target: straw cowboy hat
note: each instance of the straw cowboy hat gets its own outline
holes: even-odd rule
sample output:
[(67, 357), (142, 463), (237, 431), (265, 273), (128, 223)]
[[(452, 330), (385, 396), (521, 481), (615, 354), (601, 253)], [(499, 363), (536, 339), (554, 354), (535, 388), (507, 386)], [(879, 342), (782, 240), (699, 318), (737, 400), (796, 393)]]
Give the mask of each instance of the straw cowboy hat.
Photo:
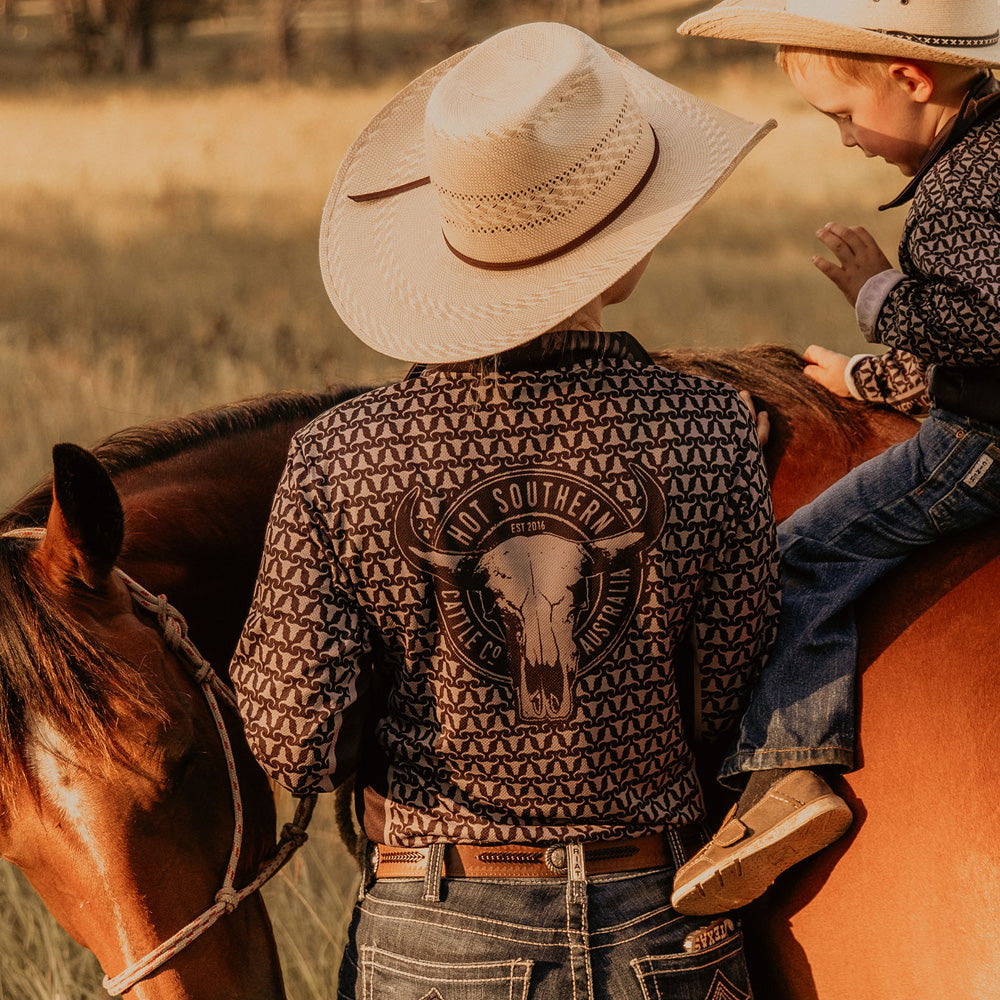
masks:
[(682, 34), (744, 40), (819, 49), (978, 66), (1000, 66), (1000, 5), (997, 0), (728, 0), (683, 22), (677, 30)]
[(699, 203), (710, 195), (775, 122), (761, 126), (739, 118), (670, 85), (565, 24), (539, 23), (512, 28), (442, 62), (406, 87), (375, 116), (349, 150), (334, 181), (323, 214), (319, 254), (327, 292), (344, 321), (368, 345), (397, 359), (428, 362), (481, 358), (522, 344), (568, 317), (628, 272)]

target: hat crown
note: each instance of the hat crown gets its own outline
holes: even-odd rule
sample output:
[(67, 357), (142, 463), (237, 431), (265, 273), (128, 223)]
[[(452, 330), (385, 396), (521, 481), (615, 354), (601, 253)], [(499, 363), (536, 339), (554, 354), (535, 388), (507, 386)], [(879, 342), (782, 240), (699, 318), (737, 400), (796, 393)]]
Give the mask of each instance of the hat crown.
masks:
[[(774, 126), (747, 122), (654, 76), (620, 54), (600, 47), (566, 25), (523, 26), (436, 65), (407, 86), (376, 114), (348, 150), (327, 198), (319, 240), (325, 288), (341, 316), (365, 343), (393, 357), (425, 363), (480, 358), (516, 347), (561, 323), (621, 279), (725, 180), (750, 149)], [(480, 267), (491, 250), (498, 258)]]
[(859, 0), (787, 0), (786, 9), (788, 13), (856, 28), (895, 33), (927, 39), (928, 44), (961, 44), (963, 40), (994, 37), (1000, 25), (1000, 8), (995, 0)]
[(548, 253), (578, 238), (626, 197), (649, 166), (653, 145), (652, 133), (620, 71), (606, 51), (586, 35), (564, 24), (531, 24), (504, 31), (478, 46), (439, 81), (427, 104), (424, 132), (428, 171), (439, 198), (442, 227), (449, 244), (462, 254), (487, 263), (515, 262)]

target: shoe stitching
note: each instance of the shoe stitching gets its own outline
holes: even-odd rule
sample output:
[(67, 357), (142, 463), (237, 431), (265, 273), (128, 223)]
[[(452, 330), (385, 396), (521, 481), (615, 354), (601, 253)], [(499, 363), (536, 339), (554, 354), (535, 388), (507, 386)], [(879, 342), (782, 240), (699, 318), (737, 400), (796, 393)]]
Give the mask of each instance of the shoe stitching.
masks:
[(790, 805), (799, 806), (805, 804), (804, 801), (775, 791), (771, 791), (770, 796), (775, 799)]

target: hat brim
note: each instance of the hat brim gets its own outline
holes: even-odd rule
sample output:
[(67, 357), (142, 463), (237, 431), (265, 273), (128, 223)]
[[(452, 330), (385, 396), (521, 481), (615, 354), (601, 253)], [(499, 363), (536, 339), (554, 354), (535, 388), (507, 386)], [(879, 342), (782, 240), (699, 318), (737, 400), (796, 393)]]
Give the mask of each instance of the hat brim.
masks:
[(548, 262), (509, 271), (489, 271), (464, 263), (449, 250), (440, 227), (436, 189), (427, 185), (373, 201), (355, 202), (349, 196), (394, 188), (425, 176), (424, 113), (431, 91), (444, 74), (467, 54), (466, 50), (437, 65), (402, 90), (372, 120), (346, 154), (325, 203), (320, 238), (320, 262), (327, 293), (343, 320), (362, 341), (383, 354), (406, 361), (443, 362), (485, 357), (522, 344), (555, 326), (627, 273), (726, 178), (751, 148), (775, 125), (773, 120), (761, 125), (738, 118), (661, 80), (609, 49), (659, 139), (660, 153), (656, 168), (643, 190), (619, 217), (580, 246)]
[(785, 10), (785, 0), (725, 0), (714, 7), (684, 21), (677, 29), (680, 34), (819, 49), (975, 66), (1000, 66), (1000, 43), (975, 48), (926, 45), (902, 36), (843, 25), (790, 13)]

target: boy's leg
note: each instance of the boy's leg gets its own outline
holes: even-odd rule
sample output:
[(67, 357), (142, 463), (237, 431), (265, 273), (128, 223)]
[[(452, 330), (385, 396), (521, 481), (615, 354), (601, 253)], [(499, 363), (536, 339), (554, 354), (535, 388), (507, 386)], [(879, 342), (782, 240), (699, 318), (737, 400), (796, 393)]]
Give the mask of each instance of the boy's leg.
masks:
[(844, 498), (838, 483), (830, 490), (840, 496), (823, 496), (803, 511), (804, 517), (780, 529), (782, 612), (773, 650), (753, 690), (751, 701), (742, 719), (736, 747), (721, 767), (720, 780), (731, 787), (742, 788), (747, 772), (804, 767), (832, 766), (844, 771), (853, 770), (856, 739), (855, 701), (857, 654), (855, 603), (878, 579), (905, 559), (905, 552), (874, 557), (875, 540), (869, 536), (881, 520), (877, 513), (854, 518), (851, 532), (831, 528), (830, 518), (821, 516), (827, 500), (839, 505)]
[(1000, 431), (986, 434), (969, 421), (935, 410), (916, 436), (859, 466), (785, 521), (780, 528), (782, 605), (777, 637), (742, 721), (736, 747), (721, 768), (720, 779), (731, 787), (742, 787), (743, 773), (778, 768), (831, 766), (844, 771), (853, 770), (856, 739), (857, 636), (854, 603), (879, 579), (917, 549), (938, 539), (999, 517)]
[(908, 553), (941, 535), (932, 511), (976, 461), (975, 453), (963, 454), (963, 434), (956, 425), (927, 420), (916, 437), (861, 465), (782, 525), (782, 614), (774, 650), (754, 691), (735, 751), (723, 766), (722, 777), (734, 785), (742, 771), (768, 771), (766, 778), (753, 779), (738, 809), (704, 850), (679, 873), (673, 904), (684, 912), (718, 912), (740, 906), (759, 895), (781, 871), (835, 839), (850, 825), (850, 810), (817, 776), (797, 769), (828, 765), (850, 771), (854, 761), (857, 646), (853, 602), (881, 576), (902, 561)]

